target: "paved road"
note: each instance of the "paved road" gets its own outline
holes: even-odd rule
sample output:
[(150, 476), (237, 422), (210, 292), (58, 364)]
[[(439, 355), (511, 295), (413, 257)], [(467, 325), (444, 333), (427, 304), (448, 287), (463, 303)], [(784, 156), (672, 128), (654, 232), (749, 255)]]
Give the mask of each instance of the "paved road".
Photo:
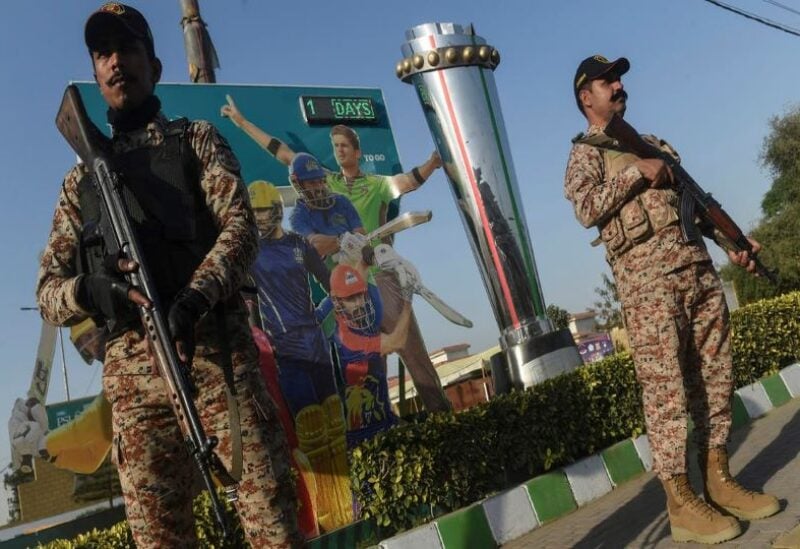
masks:
[[(647, 473), (567, 516), (545, 525), (503, 546), (507, 549), (576, 547), (584, 549), (632, 547), (637, 548), (675, 548), (708, 547), (698, 544), (677, 544), (671, 540), (665, 507), (665, 498), (659, 482), (652, 473)], [(768, 548), (777, 536), (800, 522), (800, 460), (797, 455), (800, 448), (800, 399), (796, 399), (733, 432), (731, 468), (737, 479), (748, 488), (766, 490), (780, 498), (783, 509), (779, 514), (764, 520), (742, 523), (744, 533), (734, 540), (715, 547)], [(690, 476), (695, 487), (701, 486), (697, 463), (691, 462)]]

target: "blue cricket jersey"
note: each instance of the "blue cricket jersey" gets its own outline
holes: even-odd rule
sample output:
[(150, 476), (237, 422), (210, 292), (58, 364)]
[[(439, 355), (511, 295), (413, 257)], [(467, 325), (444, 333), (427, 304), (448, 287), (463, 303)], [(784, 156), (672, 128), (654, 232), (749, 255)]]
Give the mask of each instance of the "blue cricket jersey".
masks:
[(333, 194), (334, 202), (333, 207), (322, 210), (310, 208), (302, 199), (298, 200), (293, 209), (290, 216), (290, 225), (293, 231), (305, 237), (315, 233), (331, 236), (337, 236), (346, 232), (353, 232), (357, 229), (362, 228), (362, 222), (356, 210), (348, 198), (338, 194)]
[(280, 239), (260, 239), (258, 254), (252, 270), (258, 290), (260, 311), (263, 324), (275, 349), (275, 355), (321, 363), (330, 363), (330, 356), (328, 343), (316, 318), (310, 291), (308, 276), (312, 274), (327, 291), (329, 286), (330, 272), (315, 250), (301, 235), (286, 232)]

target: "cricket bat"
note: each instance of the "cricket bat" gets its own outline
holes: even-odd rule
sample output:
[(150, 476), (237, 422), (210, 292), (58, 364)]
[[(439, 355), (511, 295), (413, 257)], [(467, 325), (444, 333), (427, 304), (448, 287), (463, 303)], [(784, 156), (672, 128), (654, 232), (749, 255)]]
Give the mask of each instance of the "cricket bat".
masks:
[(372, 245), (375, 241), (380, 240), (415, 226), (428, 222), (432, 217), (432, 213), (429, 209), (424, 211), (405, 212), (363, 236), (344, 233), (343, 237), (357, 237), (356, 244), (348, 240), (349, 244), (340, 240), (341, 250), (333, 255), (333, 259), (336, 263), (345, 262), (356, 262), (361, 256), (361, 250), (365, 243)]
[(415, 226), (426, 223), (432, 219), (432, 213), (429, 209), (424, 211), (405, 212), (372, 231), (366, 235), (367, 240), (371, 241), (377, 239), (382, 239)]
[(436, 310), (449, 321), (458, 325), (469, 328), (473, 327), (473, 322), (451, 307), (435, 294), (420, 283), (414, 292), (419, 295), (424, 299)]

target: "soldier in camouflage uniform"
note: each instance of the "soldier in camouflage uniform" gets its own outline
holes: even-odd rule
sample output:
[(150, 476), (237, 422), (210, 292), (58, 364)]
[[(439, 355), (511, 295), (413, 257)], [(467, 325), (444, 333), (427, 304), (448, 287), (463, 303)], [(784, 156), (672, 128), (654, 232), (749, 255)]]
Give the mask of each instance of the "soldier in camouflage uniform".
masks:
[[(195, 402), (207, 435), (219, 437), (218, 455), (232, 476), (239, 477), (237, 510), (247, 538), (253, 547), (289, 547), (295, 544), (294, 506), (285, 436), (277, 421), (257, 366), (257, 353), (247, 322), (247, 313), (238, 293), (257, 251), (257, 228), (239, 172), (239, 164), (226, 142), (208, 122), (167, 121), (153, 92), (161, 72), (148, 25), (140, 12), (122, 4), (106, 3), (86, 21), (85, 38), (92, 57), (96, 81), (109, 108), (114, 163), (121, 172), (125, 202), (165, 310), (180, 359), (191, 365), (191, 376), (196, 389)], [(103, 389), (113, 409), (113, 458), (118, 466), (129, 522), (138, 547), (189, 547), (197, 545), (192, 509), (194, 468), (172, 410), (165, 383), (154, 367), (141, 324), (131, 304), (150, 305), (145, 295), (127, 284), (120, 273), (137, 269), (135, 262), (116, 258), (88, 268), (85, 258), (98, 251), (91, 229), (98, 211), (90, 177), (82, 164), (67, 173), (57, 204), (53, 224), (38, 276), (37, 299), (44, 318), (53, 324), (72, 325), (90, 316), (104, 322), (110, 331), (103, 374)]]
[[(589, 129), (574, 140), (565, 177), (565, 196), (573, 203), (578, 220), (586, 227), (596, 226), (614, 275), (632, 346), (637, 377), (643, 389), (644, 413), (655, 469), (665, 488), (673, 539), (714, 544), (738, 536), (741, 527), (733, 516), (750, 520), (769, 516), (780, 510), (775, 497), (746, 490), (732, 479), (728, 470), (726, 448), (731, 424), (732, 366), (728, 335), (728, 312), (718, 276), (702, 241), (688, 243), (683, 240), (678, 215), (678, 198), (668, 166), (661, 159), (642, 159), (622, 149), (602, 131), (614, 115), (624, 116), (627, 96), (620, 79), (630, 66), (625, 57), (612, 62), (598, 55), (582, 61), (572, 84), (577, 104), (589, 123)], [(687, 409), (694, 422), (704, 480), (706, 504), (696, 496), (687, 479)], [(753, 272), (755, 265), (746, 252), (728, 252), (731, 260)], [(643, 136), (649, 142), (677, 158), (677, 154), (667, 143), (653, 136)], [(712, 230), (701, 226), (704, 234), (724, 245), (723, 239)], [(761, 247), (751, 240), (756, 251)]]

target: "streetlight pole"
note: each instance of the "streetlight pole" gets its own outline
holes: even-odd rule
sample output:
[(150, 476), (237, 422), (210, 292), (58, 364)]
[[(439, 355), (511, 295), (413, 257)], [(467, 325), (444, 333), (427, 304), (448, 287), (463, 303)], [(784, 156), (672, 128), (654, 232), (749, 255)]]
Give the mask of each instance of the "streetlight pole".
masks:
[(62, 362), (62, 371), (63, 375), (66, 398), (67, 402), (71, 400), (69, 387), (64, 344), (62, 328), (58, 326), (58, 333), (59, 337), (60, 347)]
[(200, 15), (198, 0), (180, 0), (182, 15), (181, 24), (184, 36), (184, 41), (189, 69), (190, 81), (196, 83), (216, 83), (214, 69), (219, 67), (218, 57), (205, 24)]

